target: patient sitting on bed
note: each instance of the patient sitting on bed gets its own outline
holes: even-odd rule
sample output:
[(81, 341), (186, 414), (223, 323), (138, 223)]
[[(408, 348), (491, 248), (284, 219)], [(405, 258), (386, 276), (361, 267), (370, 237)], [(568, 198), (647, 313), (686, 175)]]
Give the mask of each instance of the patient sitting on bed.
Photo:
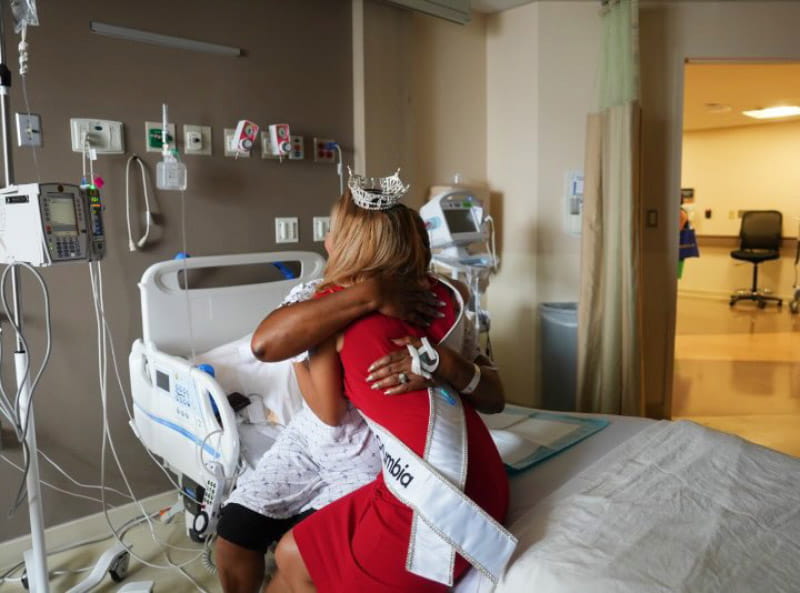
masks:
[[(324, 423), (305, 405), (292, 419), (253, 471), (242, 476), (223, 510), (218, 527), (216, 560), (224, 593), (256, 593), (265, 578), (265, 551), (303, 517), (372, 481), (381, 469), (378, 443), (356, 409), (349, 409), (342, 423), (334, 427)], [(305, 351), (346, 327), (349, 323), (369, 312), (376, 311), (420, 324), (426, 324), (438, 314), (439, 303), (427, 292), (410, 289), (390, 281), (373, 280), (351, 287), (325, 299), (310, 300), (316, 289), (317, 282), (299, 285), (293, 289), (282, 305), (261, 323), (252, 340), (253, 353), (263, 361), (278, 361), (303, 352), (293, 359), (298, 384), (306, 395), (312, 388)], [(373, 363), (371, 378), (374, 387), (388, 394), (400, 394), (424, 388), (430, 384), (426, 379), (412, 373), (410, 356), (403, 343), (398, 343), (398, 351)], [(465, 357), (443, 345), (438, 346), (441, 362), (434, 380), (456, 382), (450, 375), (459, 372), (460, 362), (477, 360), (484, 372), (480, 391), (503, 393), (499, 378), (487, 359), (477, 359), (477, 342), (473, 336), (465, 337)], [(400, 383), (400, 374), (408, 382)]]

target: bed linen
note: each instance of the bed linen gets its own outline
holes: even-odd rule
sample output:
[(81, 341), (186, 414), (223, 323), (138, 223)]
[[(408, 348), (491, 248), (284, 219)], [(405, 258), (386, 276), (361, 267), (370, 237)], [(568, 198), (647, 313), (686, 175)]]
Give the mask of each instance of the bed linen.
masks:
[[(519, 547), (503, 580), (494, 588), (494, 593), (561, 593), (587, 591), (594, 593), (654, 593), (682, 591), (716, 593), (796, 593), (800, 588), (800, 460), (686, 421), (663, 422), (647, 425), (573, 479), (552, 491), (540, 502), (511, 521), (510, 529), (519, 539)], [(488, 582), (469, 579), (457, 588), (460, 593), (493, 591)], [(603, 436), (604, 430), (582, 444)]]

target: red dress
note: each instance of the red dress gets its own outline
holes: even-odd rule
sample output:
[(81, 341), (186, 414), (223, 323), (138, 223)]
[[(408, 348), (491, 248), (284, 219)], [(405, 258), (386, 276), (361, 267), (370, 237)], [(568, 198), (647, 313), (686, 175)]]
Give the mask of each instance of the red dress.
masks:
[[(405, 568), (413, 512), (392, 495), (379, 474), (376, 480), (321, 509), (294, 528), (294, 538), (319, 593), (441, 592), (449, 590), (446, 586), (408, 572)], [(453, 297), (443, 284), (435, 282), (433, 290), (441, 300), (447, 303), (445, 318), (436, 320), (425, 330), (379, 314), (368, 315), (351, 324), (344, 332), (344, 341), (340, 356), (343, 368), (344, 393), (361, 412), (391, 432), (421, 457), (424, 451), (429, 415), (428, 390), (393, 396), (371, 389), (366, 380), (369, 364), (398, 348), (390, 340), (410, 335), (420, 337), (427, 335), (433, 343), (439, 343), (455, 321)], [(471, 405), (464, 401), (464, 408), (468, 439), (468, 463), (465, 493), (497, 520), (503, 522), (508, 506), (508, 480), (498, 452), (484, 424)], [(459, 556), (454, 567), (457, 580), (470, 565)]]

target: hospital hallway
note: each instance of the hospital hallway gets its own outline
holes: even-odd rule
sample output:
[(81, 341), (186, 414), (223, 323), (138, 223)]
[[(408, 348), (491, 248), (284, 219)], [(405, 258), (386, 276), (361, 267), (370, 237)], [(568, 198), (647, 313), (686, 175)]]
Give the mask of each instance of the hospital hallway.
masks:
[(672, 419), (688, 419), (709, 427), (738, 435), (753, 442), (800, 457), (800, 315), (791, 315), (786, 300), (782, 309), (772, 305), (759, 310), (754, 303), (742, 302), (730, 308), (727, 301), (689, 296), (678, 296), (675, 350), (675, 371), (672, 408)]

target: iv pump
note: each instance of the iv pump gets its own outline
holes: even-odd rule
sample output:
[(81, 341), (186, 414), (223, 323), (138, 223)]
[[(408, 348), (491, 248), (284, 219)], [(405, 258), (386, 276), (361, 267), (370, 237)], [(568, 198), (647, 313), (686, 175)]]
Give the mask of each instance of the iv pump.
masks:
[(33, 266), (47, 266), (57, 263), (100, 260), (104, 256), (106, 247), (99, 191), (91, 187), (86, 188), (64, 183), (30, 183), (9, 186), (0, 190), (0, 263), (10, 264), (25, 262)]

